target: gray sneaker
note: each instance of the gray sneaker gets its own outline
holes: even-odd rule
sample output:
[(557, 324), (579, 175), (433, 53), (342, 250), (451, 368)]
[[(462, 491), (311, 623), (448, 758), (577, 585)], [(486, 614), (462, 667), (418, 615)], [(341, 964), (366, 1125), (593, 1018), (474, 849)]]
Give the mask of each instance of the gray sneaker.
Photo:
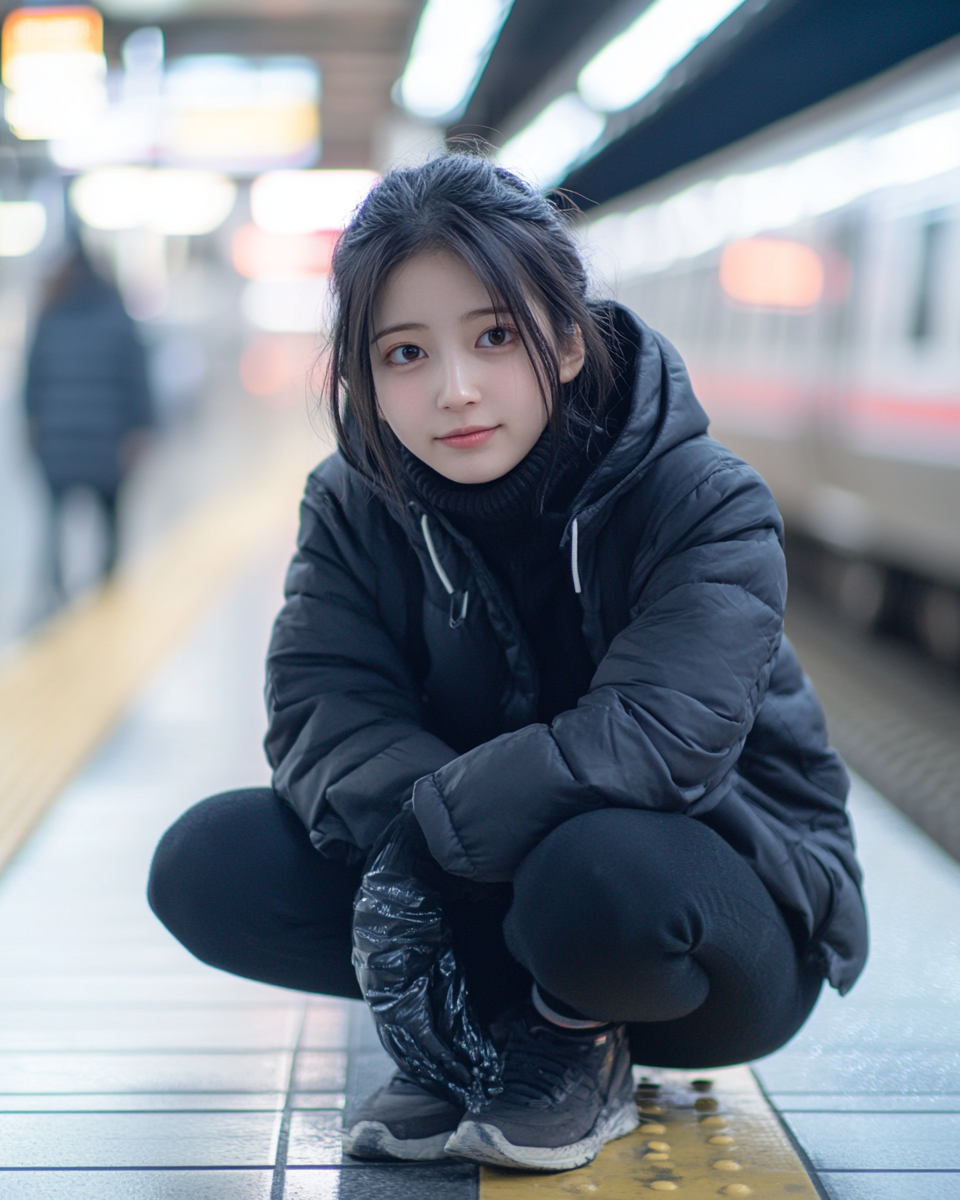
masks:
[(367, 1159), (397, 1159), (415, 1161), (443, 1160), (447, 1158), (443, 1148), (463, 1116), (463, 1109), (432, 1095), (398, 1071), (385, 1086), (376, 1091), (363, 1103), (342, 1135), (343, 1151), (349, 1155)]
[(601, 1032), (572, 1033), (550, 1025), (529, 1004), (510, 1026), (504, 1051), (503, 1089), (483, 1112), (467, 1112), (446, 1145), (446, 1153), (476, 1162), (537, 1171), (570, 1170), (590, 1162), (606, 1142), (629, 1134), (639, 1124), (625, 1026), (619, 1025)]

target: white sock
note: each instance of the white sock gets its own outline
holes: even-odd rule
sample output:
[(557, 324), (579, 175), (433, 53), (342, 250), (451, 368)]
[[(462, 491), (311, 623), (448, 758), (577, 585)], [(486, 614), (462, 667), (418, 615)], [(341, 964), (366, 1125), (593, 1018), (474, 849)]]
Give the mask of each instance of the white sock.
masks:
[(556, 1012), (544, 1001), (535, 981), (532, 987), (531, 999), (536, 1011), (546, 1020), (562, 1028), (570, 1030), (586, 1030), (598, 1028), (609, 1024), (608, 1022), (578, 1018), (567, 1017)]

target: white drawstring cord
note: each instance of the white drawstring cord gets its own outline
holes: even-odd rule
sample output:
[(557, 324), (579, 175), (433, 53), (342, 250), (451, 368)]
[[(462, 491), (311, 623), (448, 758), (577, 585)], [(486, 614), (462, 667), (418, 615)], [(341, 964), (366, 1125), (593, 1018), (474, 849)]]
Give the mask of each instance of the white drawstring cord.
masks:
[(434, 568), (447, 593), (452, 595), (455, 590), (440, 562), (435, 548), (429, 526), (428, 515), (424, 513), (421, 519), (421, 527), (426, 545)]
[(574, 589), (576, 594), (580, 594), (582, 590), (581, 585), (578, 562), (578, 521), (575, 517), (572, 524), (571, 551), (571, 571)]
[(451, 628), (456, 628), (464, 621), (467, 614), (469, 597), (469, 591), (463, 591), (459, 614), (453, 612), (457, 597), (462, 594), (456, 591), (439, 560), (429, 527), (428, 515), (424, 513), (421, 518), (421, 527), (427, 549), (436, 573), (447, 593), (451, 598), (450, 623)]

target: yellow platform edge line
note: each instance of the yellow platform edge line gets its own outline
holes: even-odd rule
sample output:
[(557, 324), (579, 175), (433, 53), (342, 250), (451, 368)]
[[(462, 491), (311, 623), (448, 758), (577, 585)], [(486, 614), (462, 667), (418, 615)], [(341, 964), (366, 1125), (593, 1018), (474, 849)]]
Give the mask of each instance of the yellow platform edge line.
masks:
[(113, 728), (144, 683), (183, 638), (207, 607), (271, 542), (295, 528), (297, 504), (306, 475), (304, 448), (283, 442), (272, 448), (260, 472), (245, 486), (221, 495), (190, 513), (151, 550), (97, 593), (70, 607), (14, 650), (0, 666), (0, 871), (9, 862), (51, 804)]
[(671, 1193), (679, 1200), (717, 1200), (721, 1197), (746, 1197), (752, 1200), (782, 1200), (786, 1196), (816, 1200), (818, 1192), (748, 1066), (697, 1072), (649, 1070), (637, 1096), (641, 1114), (641, 1126), (629, 1136), (607, 1143), (593, 1163), (577, 1170), (542, 1175), (481, 1167), (479, 1200), (568, 1200), (572, 1197), (595, 1197), (599, 1200), (636, 1200), (643, 1196)]

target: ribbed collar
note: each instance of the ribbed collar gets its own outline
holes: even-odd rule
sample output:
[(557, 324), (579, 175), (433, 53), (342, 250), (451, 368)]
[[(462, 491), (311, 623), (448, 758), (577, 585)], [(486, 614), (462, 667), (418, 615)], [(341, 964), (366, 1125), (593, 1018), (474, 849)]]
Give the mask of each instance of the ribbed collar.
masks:
[(431, 506), (453, 519), (462, 518), (495, 524), (509, 520), (533, 519), (537, 514), (539, 494), (551, 468), (551, 447), (549, 430), (545, 430), (528, 455), (507, 474), (487, 483), (475, 484), (459, 484), (438, 473), (404, 447), (400, 448), (404, 473), (416, 493)]

